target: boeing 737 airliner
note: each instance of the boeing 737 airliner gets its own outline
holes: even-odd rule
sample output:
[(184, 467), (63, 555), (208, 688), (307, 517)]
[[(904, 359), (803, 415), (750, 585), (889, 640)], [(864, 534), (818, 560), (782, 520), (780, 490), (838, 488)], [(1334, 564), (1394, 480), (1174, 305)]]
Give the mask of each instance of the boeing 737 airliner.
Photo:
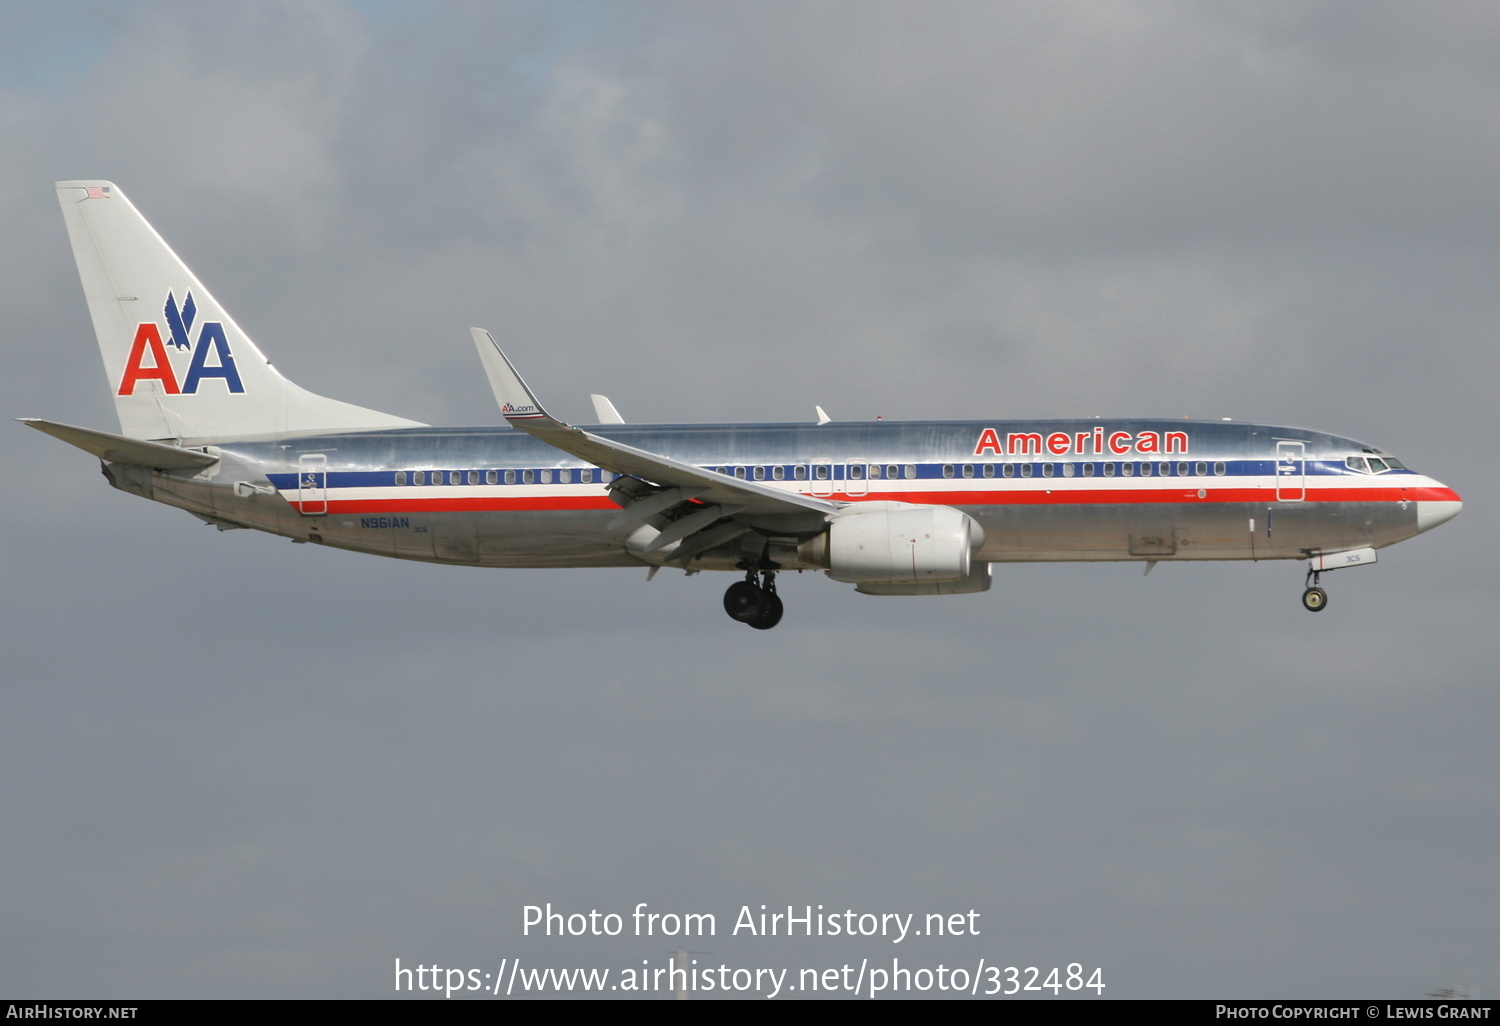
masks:
[(38, 420), (24, 422), (98, 457), (115, 488), (182, 508), (221, 529), (252, 528), (306, 542), (401, 558), (491, 567), (666, 567), (742, 573), (723, 596), (728, 615), (759, 630), (776, 626), (784, 609), (774, 581), (781, 570), (820, 570), (866, 594), (914, 596), (986, 592), (992, 563), (1019, 561), (1141, 561), (1268, 559), (1309, 561), (1302, 602), (1312, 612), (1326, 607), (1321, 573), (1375, 562), (1377, 550), (1440, 525), (1461, 511), (1459, 495), (1373, 446), (1313, 430), (1223, 421), (1096, 420), (700, 425), (626, 425), (603, 396), (594, 397), (600, 426), (574, 427), (548, 414), (486, 331), (471, 333), (507, 427), (437, 428), (308, 393), (281, 376), (114, 184), (71, 180), (56, 187), (120, 420), (120, 434)]

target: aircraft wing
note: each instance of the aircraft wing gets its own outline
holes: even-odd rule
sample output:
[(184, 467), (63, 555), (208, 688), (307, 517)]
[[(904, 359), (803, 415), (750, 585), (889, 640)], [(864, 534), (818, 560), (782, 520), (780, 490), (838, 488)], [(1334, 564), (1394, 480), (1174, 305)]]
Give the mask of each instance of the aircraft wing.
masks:
[(510, 424), (563, 451), (611, 472), (642, 479), (669, 489), (680, 489), (684, 498), (691, 497), (704, 504), (724, 506), (728, 515), (835, 514), (842, 504), (714, 472), (620, 443), (559, 421), (547, 414), (493, 338), (484, 329), (470, 328), (475, 344), (503, 416)]

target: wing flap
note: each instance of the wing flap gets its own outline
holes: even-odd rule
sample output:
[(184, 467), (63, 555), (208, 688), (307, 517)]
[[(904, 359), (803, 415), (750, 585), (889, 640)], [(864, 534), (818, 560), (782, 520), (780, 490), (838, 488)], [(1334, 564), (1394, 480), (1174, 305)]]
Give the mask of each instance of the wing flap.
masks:
[(741, 511), (741, 507), (731, 506), (710, 505), (678, 520), (669, 525), (644, 548), (647, 553), (657, 552), (671, 544), (696, 533), (723, 519), (729, 518)]
[(732, 521), (708, 528), (685, 538), (673, 552), (669, 561), (685, 567), (692, 557), (703, 551), (725, 544), (749, 532), (751, 528), (747, 525)]

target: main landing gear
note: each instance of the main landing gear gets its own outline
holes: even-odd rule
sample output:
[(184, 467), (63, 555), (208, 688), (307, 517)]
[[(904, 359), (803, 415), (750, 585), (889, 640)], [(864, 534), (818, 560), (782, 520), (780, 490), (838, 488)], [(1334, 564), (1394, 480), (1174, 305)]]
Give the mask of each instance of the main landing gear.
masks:
[(752, 569), (747, 571), (745, 579), (730, 585), (724, 596), (724, 608), (731, 618), (759, 630), (769, 630), (781, 621), (784, 610), (783, 604), (775, 590), (775, 572), (769, 570), (758, 572)]
[(1311, 612), (1322, 611), (1326, 607), (1328, 600), (1327, 592), (1319, 586), (1320, 580), (1320, 573), (1309, 568), (1305, 582), (1306, 586), (1302, 596), (1302, 603), (1307, 610)]

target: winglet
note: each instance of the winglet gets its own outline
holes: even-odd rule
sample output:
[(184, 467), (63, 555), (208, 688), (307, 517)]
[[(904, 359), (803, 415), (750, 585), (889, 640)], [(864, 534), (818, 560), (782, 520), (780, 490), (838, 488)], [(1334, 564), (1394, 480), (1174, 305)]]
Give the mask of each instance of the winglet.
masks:
[(482, 328), (471, 328), (471, 333), (493, 392), (502, 414), (508, 422), (526, 421), (528, 429), (567, 429), (569, 425), (557, 420), (546, 413), (489, 333)]
[(625, 422), (612, 403), (607, 397), (599, 394), (591, 394), (590, 398), (592, 402), (598, 423), (603, 424), (624, 424)]

